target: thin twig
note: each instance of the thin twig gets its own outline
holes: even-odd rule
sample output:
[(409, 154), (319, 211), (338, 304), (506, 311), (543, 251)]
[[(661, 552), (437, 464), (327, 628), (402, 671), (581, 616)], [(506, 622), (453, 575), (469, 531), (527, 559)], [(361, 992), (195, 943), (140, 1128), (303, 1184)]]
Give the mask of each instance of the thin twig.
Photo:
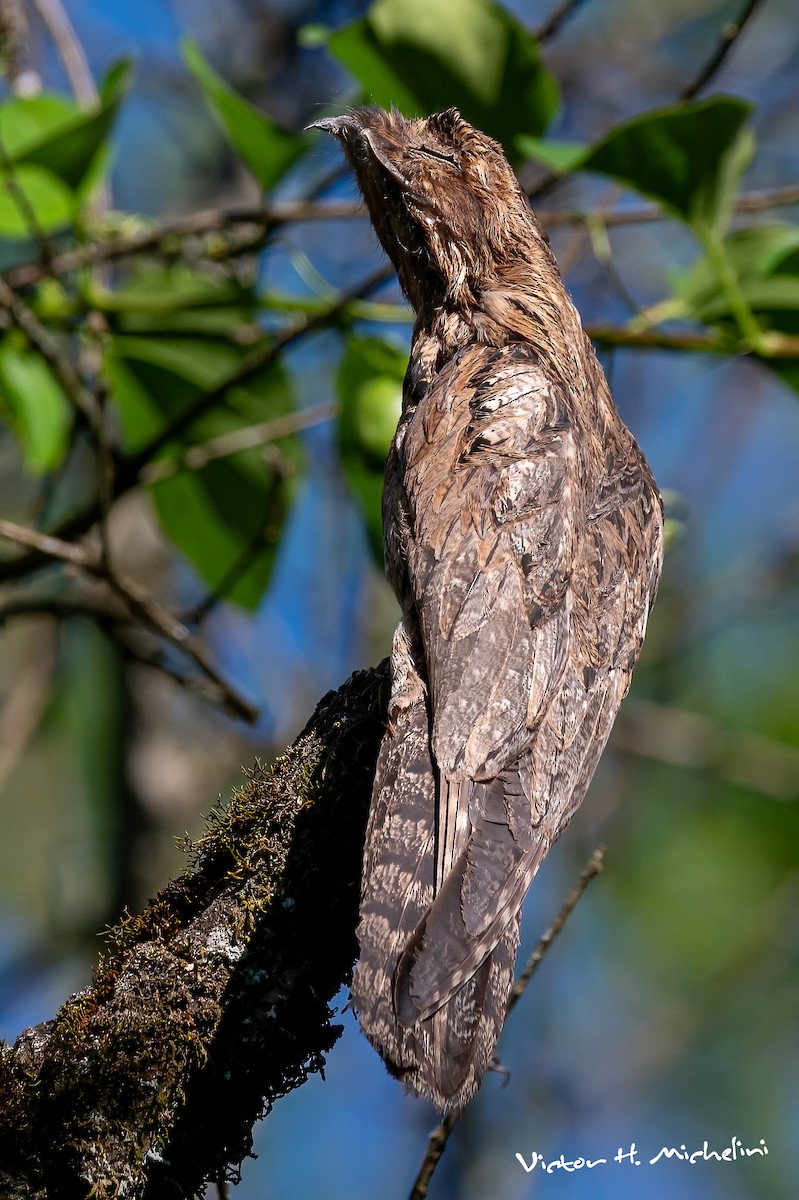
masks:
[[(49, 596), (13, 597), (0, 606), (0, 628), (9, 621), (42, 618), (58, 621), (80, 618), (91, 620), (118, 649), (127, 661), (156, 671), (180, 686), (192, 690), (207, 700), (218, 705), (227, 703), (225, 692), (209, 678), (182, 670), (168, 661), (161, 646), (142, 646), (134, 640), (135, 630), (128, 615), (86, 598), (78, 600)], [(3, 776), (3, 756), (0, 752), (0, 780)]]
[(266, 525), (269, 516), (265, 512), (262, 525), (246, 544), (223, 576), (215, 586), (207, 591), (206, 595), (183, 617), (187, 624), (198, 625), (202, 622), (218, 603), (230, 594), (260, 554), (269, 546), (274, 546), (277, 538), (267, 536)]
[(693, 80), (682, 89), (679, 99), (684, 100), (693, 99), (713, 78), (718, 72), (750, 19), (760, 4), (762, 0), (747, 0), (739, 17), (724, 24), (720, 39), (713, 53)]
[[(602, 870), (605, 847), (600, 844), (594, 851), (575, 885), (551, 925), (540, 938), (522, 973), (515, 984), (510, 996), (506, 1011), (507, 1017), (518, 1002), (547, 952), (563, 929), (567, 921), (589, 884)], [(463, 1112), (450, 1112), (431, 1135), (425, 1155), (408, 1200), (423, 1200), (427, 1197), (430, 1181), (441, 1158), (450, 1136)]]
[[(599, 324), (585, 324), (585, 331), (592, 340), (600, 344), (630, 348), (696, 352), (729, 356), (751, 352), (740, 340), (710, 332), (683, 331), (671, 333), (654, 328), (642, 330)], [(764, 345), (769, 357), (792, 360), (799, 358), (799, 337), (770, 331), (764, 337)]]
[[(667, 221), (672, 219), (671, 215), (656, 205), (641, 205), (633, 207), (585, 212), (574, 210), (541, 210), (538, 214), (541, 224), (548, 229), (572, 225), (586, 225), (593, 220), (599, 221), (607, 227), (614, 227)], [(756, 212), (799, 203), (799, 184), (790, 184), (777, 188), (750, 192), (740, 195), (735, 204), (736, 214)]]
[(573, 14), (584, 0), (563, 0), (553, 11), (544, 23), (533, 32), (533, 36), (539, 43), (550, 39), (558, 34), (562, 26)]
[(615, 263), (606, 226), (597, 218), (587, 224), (590, 242), (595, 259), (605, 276), (610, 289), (623, 301), (632, 316), (640, 319), (642, 315), (641, 307), (632, 294)]
[(97, 416), (94, 396), (85, 385), (67, 357), (61, 350), (56, 340), (41, 323), (33, 312), (16, 293), (6, 280), (0, 277), (0, 306), (5, 309), (12, 323), (25, 334), (32, 347), (41, 357), (64, 392), (95, 434), (97, 430)]
[[(63, 275), (89, 265), (117, 260), (141, 254), (161, 252), (169, 242), (224, 231), (240, 224), (258, 227), (259, 235), (293, 221), (341, 219), (365, 215), (365, 209), (348, 203), (285, 201), (263, 208), (204, 211), (124, 237), (110, 238), (106, 241), (93, 241), (54, 257), (49, 270), (55, 275)], [(48, 273), (39, 262), (17, 266), (8, 272), (7, 277), (12, 286), (19, 288), (36, 283)]]
[(420, 1168), (409, 1196), (409, 1200), (425, 1200), (428, 1194), (429, 1184), (441, 1158), (451, 1135), (460, 1118), (460, 1112), (452, 1111), (443, 1119), (430, 1136), (427, 1149)]
[(96, 430), (96, 454), (97, 492), (100, 516), (98, 523), (101, 563), (110, 577), (114, 574), (114, 570), (109, 532), (109, 519), (114, 496), (114, 456), (108, 438), (107, 418), (108, 381), (103, 372), (102, 338), (107, 330), (104, 314), (96, 311), (88, 314), (85, 327), (90, 336), (86, 343), (84, 373), (94, 381), (93, 399), (97, 423)]
[(515, 984), (508, 1002), (507, 1011), (508, 1015), (517, 1004), (551, 945), (562, 931), (567, 921), (589, 884), (603, 870), (605, 847), (601, 842), (593, 852), (574, 887), (565, 901), (552, 924), (540, 938), (524, 969)]
[(57, 49), (76, 99), (81, 108), (90, 109), (97, 104), (99, 97), (84, 50), (64, 9), (59, 0), (32, 0), (50, 34)]
[(82, 545), (76, 545), (0, 518), (0, 536), (48, 557), (66, 562), (103, 581), (123, 604), (130, 614), (158, 635), (176, 646), (195, 662), (203, 672), (219, 689), (227, 706), (240, 717), (251, 723), (258, 719), (259, 711), (223, 678), (216, 669), (204, 644), (167, 610), (154, 599), (147, 590), (134, 580), (116, 573), (110, 573), (96, 552)]
[[(114, 498), (117, 499), (137, 485), (140, 471), (168, 442), (179, 436), (200, 415), (224, 396), (229, 388), (241, 385), (276, 360), (285, 347), (334, 323), (354, 300), (361, 298), (392, 277), (392, 268), (384, 265), (359, 284), (341, 295), (324, 310), (305, 316), (269, 344), (244, 360), (238, 371), (217, 388), (200, 396), (184, 413), (179, 415), (158, 435), (131, 457), (117, 460), (114, 482)], [(65, 541), (84, 535), (99, 518), (99, 504), (95, 499), (83, 509), (62, 521), (52, 534)], [(47, 557), (47, 551), (42, 552), (34, 547), (31, 553), (0, 564), (0, 581), (8, 581), (26, 576), (40, 568)]]
[(124, 464), (129, 472), (134, 472), (136, 478), (145, 465), (167, 444), (184, 433), (196, 419), (216, 404), (233, 388), (240, 387), (272, 364), (288, 346), (311, 333), (328, 327), (344, 314), (351, 303), (376, 289), (393, 276), (393, 267), (384, 265), (353, 287), (339, 294), (334, 302), (321, 311), (311, 314), (303, 314), (286, 330), (278, 334), (271, 342), (247, 355), (236, 371), (215, 388), (200, 395), (181, 413), (176, 416), (153, 438)]
[[(171, 241), (230, 230), (238, 225), (252, 225), (258, 229), (257, 239), (262, 238), (264, 232), (294, 221), (310, 221), (336, 219), (361, 219), (365, 217), (365, 207), (348, 203), (301, 201), (287, 201), (256, 209), (203, 211), (129, 236), (91, 242), (54, 256), (49, 264), (25, 263), (11, 269), (6, 273), (7, 282), (16, 290), (35, 284), (48, 275), (61, 276), (93, 264), (115, 261), (144, 254), (163, 252)], [(548, 229), (566, 225), (586, 224), (590, 219), (597, 219), (609, 227), (671, 220), (671, 215), (655, 205), (642, 205), (624, 209), (584, 212), (573, 210), (542, 210), (539, 214), (542, 224)], [(756, 212), (799, 202), (799, 183), (742, 194), (735, 204), (735, 213)]]
[(57, 252), (57, 248), (53, 240), (41, 225), (34, 209), (17, 177), (15, 164), (6, 149), (2, 138), (0, 138), (0, 168), (8, 195), (14, 204), (32, 239), (38, 243), (40, 251), (40, 261), (38, 265), (44, 274), (50, 274), (50, 263)]
[(339, 414), (339, 404), (332, 402), (285, 414), (276, 418), (232, 431), (218, 436), (203, 443), (189, 447), (181, 454), (173, 458), (158, 459), (145, 465), (139, 475), (139, 481), (146, 486), (168, 479), (183, 470), (197, 471), (203, 469), (209, 462), (268, 444), (278, 439), (310, 428), (333, 419)]
[(117, 611), (89, 597), (84, 597), (78, 600), (59, 596), (22, 594), (13, 596), (0, 605), (0, 628), (10, 620), (44, 616), (59, 620), (85, 617), (99, 624), (113, 623), (121, 625), (130, 620), (121, 610)]

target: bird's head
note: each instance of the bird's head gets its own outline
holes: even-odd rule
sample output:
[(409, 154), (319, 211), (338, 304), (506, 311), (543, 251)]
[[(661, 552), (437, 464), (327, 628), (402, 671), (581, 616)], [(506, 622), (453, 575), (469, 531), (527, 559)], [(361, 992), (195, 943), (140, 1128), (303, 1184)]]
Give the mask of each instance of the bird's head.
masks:
[(341, 116), (322, 119), (314, 125), (338, 137), (352, 166), (380, 241), (396, 268), (405, 293), (418, 312), (427, 304), (469, 304), (504, 261), (519, 255), (526, 240), (540, 235), (528, 202), (498, 143), (468, 124), (454, 107), (425, 119), (409, 119), (394, 111), (363, 107)]

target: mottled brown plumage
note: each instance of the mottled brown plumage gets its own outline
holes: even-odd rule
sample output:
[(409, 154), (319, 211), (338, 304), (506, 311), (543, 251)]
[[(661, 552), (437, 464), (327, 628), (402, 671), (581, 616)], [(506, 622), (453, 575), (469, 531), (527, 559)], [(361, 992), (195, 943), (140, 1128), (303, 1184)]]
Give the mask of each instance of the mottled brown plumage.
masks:
[(400, 423), (387, 462), (383, 509), (387, 571), (404, 613), (393, 643), (390, 715), (377, 766), (365, 853), (359, 933), (361, 956), (351, 989), (362, 1027), (395, 1075), (442, 1110), (462, 1107), (474, 1093), (493, 1054), (511, 987), (522, 900), (540, 864), (585, 794), (630, 680), (659, 578), (662, 555), (662, 507), (650, 471), (617, 410), (543, 234), (499, 146), (450, 110), (420, 121), (375, 109), (364, 109), (319, 124), (339, 137), (354, 168), (376, 231), (417, 314)]

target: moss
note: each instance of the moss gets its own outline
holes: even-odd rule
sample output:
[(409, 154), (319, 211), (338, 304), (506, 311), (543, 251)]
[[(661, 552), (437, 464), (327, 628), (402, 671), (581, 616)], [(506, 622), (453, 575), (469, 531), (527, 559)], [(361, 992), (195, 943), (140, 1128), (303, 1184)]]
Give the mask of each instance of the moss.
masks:
[(32, 1196), (50, 1183), (61, 1197), (194, 1194), (205, 1179), (233, 1174), (250, 1147), (252, 1123), (281, 1096), (319, 1069), (340, 1031), (328, 1006), (353, 964), (363, 829), (387, 697), (386, 665), (376, 672), (359, 672), (337, 693), (324, 697), (305, 732), (270, 771), (257, 764), (227, 804), (212, 810), (205, 833), (191, 846), (188, 870), (164, 889), (143, 914), (128, 917), (110, 932), (91, 988), (68, 1001), (53, 1020), (0, 1056), (0, 1162), (12, 1165), (18, 1187), (7, 1195)]

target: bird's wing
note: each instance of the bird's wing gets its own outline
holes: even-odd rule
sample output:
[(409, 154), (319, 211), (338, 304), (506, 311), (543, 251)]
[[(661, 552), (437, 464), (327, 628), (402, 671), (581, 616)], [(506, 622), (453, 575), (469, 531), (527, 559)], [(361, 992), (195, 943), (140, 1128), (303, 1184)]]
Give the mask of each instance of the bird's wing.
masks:
[(401, 447), (409, 526), (406, 548), (409, 587), (420, 630), (433, 710), (432, 746), (441, 774), (451, 781), (493, 779), (530, 744), (532, 732), (544, 717), (567, 663), (570, 631), (570, 581), (574, 563), (577, 526), (586, 507), (585, 485), (578, 477), (575, 430), (563, 390), (548, 378), (528, 346), (513, 345), (499, 349), (476, 345), (461, 353), (441, 374), (417, 408)]
[(518, 907), (539, 863), (584, 794), (629, 683), (659, 571), (660, 511), (650, 478), (631, 436), (611, 446), (586, 439), (575, 425), (579, 417), (562, 387), (547, 376), (528, 346), (511, 345), (504, 348), (472, 347), (455, 358), (420, 403), (401, 444), (408, 510), (407, 569), (427, 668), (432, 716), (432, 748), (440, 775), (435, 878), (436, 898), (406, 947), (394, 981), (398, 1019), (407, 1024), (436, 1012), (486, 960)]

